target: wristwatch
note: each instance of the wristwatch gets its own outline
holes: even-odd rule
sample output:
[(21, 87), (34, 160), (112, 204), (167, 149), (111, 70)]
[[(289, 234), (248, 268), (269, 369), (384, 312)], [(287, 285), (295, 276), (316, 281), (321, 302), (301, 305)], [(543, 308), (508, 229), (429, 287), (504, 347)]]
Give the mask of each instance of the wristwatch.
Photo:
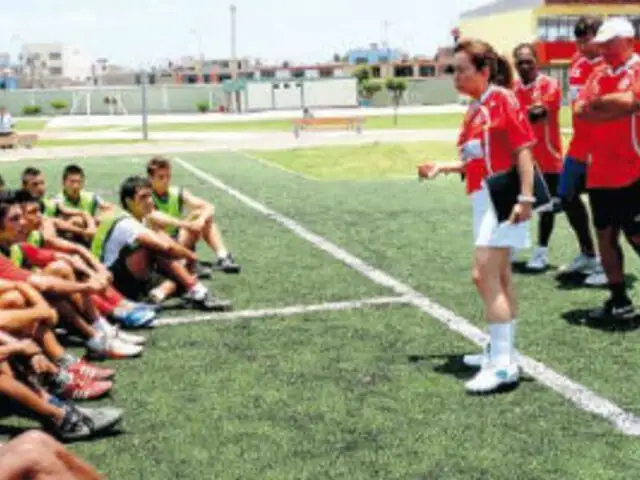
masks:
[(519, 196), (518, 194), (517, 201), (520, 203), (525, 203), (534, 204), (536, 200), (535, 197), (531, 196), (524, 195), (520, 194)]

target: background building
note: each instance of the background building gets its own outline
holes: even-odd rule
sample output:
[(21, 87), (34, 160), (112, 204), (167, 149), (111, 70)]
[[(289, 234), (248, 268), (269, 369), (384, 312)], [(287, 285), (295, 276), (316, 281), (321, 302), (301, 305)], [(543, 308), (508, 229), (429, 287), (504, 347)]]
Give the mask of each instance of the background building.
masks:
[(346, 63), (353, 64), (379, 64), (402, 60), (403, 54), (400, 50), (391, 48), (387, 46), (380, 47), (377, 43), (372, 43), (366, 48), (357, 48), (348, 51), (346, 55)]
[(94, 72), (93, 60), (91, 56), (79, 48), (61, 43), (32, 43), (24, 44), (21, 51), (21, 62), (23, 72), (26, 82), (38, 87), (45, 87), (69, 83), (86, 83), (92, 80)]
[[(459, 28), (462, 37), (482, 38), (492, 44), (498, 51), (510, 57), (514, 47), (521, 42), (533, 42), (543, 69), (560, 80), (566, 89), (567, 83), (567, 70), (570, 60), (577, 50), (573, 41), (573, 32), (576, 21), (580, 16), (588, 14), (607, 16), (626, 16), (635, 24), (637, 35), (640, 24), (640, 2), (636, 0), (497, 0), (483, 6), (461, 14)], [(640, 41), (637, 41), (637, 50), (640, 51)]]

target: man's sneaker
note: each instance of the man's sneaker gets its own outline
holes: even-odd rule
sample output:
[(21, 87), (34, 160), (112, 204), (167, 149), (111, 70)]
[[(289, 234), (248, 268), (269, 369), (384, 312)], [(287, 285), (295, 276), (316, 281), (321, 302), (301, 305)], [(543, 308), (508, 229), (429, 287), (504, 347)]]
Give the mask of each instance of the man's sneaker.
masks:
[(470, 380), (466, 382), (465, 387), (467, 392), (476, 394), (493, 392), (503, 387), (515, 384), (519, 381), (519, 369), (517, 363), (513, 362), (506, 365), (495, 365), (491, 363), (484, 364), (479, 372)]
[(102, 359), (121, 359), (137, 357), (143, 352), (143, 347), (125, 342), (119, 338), (102, 334), (100, 337), (92, 339), (87, 342), (87, 355), (89, 358)]
[(62, 399), (71, 400), (92, 400), (101, 398), (111, 391), (113, 387), (113, 382), (109, 381), (98, 381), (76, 375), (68, 374), (65, 383), (59, 385), (59, 388), (52, 389), (51, 393)]
[(134, 329), (141, 328), (145, 328), (151, 326), (156, 317), (156, 310), (151, 308), (147, 308), (137, 305), (132, 308), (123, 312), (120, 311), (114, 312), (113, 317), (117, 322), (125, 328), (130, 328)]
[(232, 274), (236, 274), (240, 273), (241, 269), (240, 265), (235, 262), (232, 255), (229, 253), (225, 257), (218, 259), (214, 265), (214, 269), (219, 271), (223, 271), (225, 273)]
[(103, 333), (108, 337), (118, 339), (126, 343), (129, 343), (133, 345), (144, 345), (146, 342), (146, 337), (125, 332), (120, 329), (116, 326), (112, 325), (105, 321), (101, 321), (96, 328)]
[(81, 359), (77, 359), (76, 361), (66, 366), (64, 370), (73, 375), (78, 375), (82, 377), (94, 380), (109, 380), (115, 377), (116, 373), (114, 369), (103, 368), (92, 365)]
[(608, 280), (606, 275), (601, 265), (599, 265), (597, 269), (596, 269), (590, 274), (585, 278), (584, 283), (586, 286), (595, 287), (602, 287), (608, 285)]
[(601, 269), (600, 259), (592, 256), (588, 256), (583, 253), (580, 253), (567, 265), (561, 267), (558, 272), (559, 275), (565, 275), (578, 274), (589, 275)]
[(531, 258), (526, 265), (527, 270), (539, 272), (546, 270), (548, 267), (548, 249), (544, 247), (537, 247), (534, 251)]
[(196, 308), (205, 311), (228, 311), (232, 309), (232, 302), (228, 300), (218, 299), (211, 293), (207, 291), (203, 296), (199, 296), (191, 292), (187, 292), (183, 297), (184, 301)]
[(464, 355), (462, 360), (465, 365), (469, 367), (476, 368), (480, 368), (484, 364), (489, 361), (490, 343), (487, 343), (482, 353), (476, 354), (470, 354)]
[(198, 278), (199, 279), (207, 279), (211, 278), (213, 272), (212, 268), (200, 262), (196, 262), (195, 265), (195, 274)]
[(636, 314), (635, 308), (630, 299), (626, 298), (616, 302), (611, 298), (609, 298), (602, 307), (600, 307), (589, 312), (587, 316), (588, 320), (596, 321), (617, 320), (628, 320), (634, 318)]
[(58, 439), (65, 441), (71, 441), (89, 438), (112, 429), (122, 420), (123, 412), (121, 409), (106, 407), (93, 409), (85, 408), (81, 409), (71, 405), (65, 405), (65, 415), (61, 423), (57, 425), (47, 425), (51, 431)]

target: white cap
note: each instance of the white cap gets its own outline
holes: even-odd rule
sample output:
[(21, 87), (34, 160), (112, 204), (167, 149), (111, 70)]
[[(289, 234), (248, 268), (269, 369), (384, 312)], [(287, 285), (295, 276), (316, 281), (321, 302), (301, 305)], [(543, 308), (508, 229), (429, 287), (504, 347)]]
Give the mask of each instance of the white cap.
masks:
[(604, 43), (616, 38), (635, 38), (635, 29), (630, 21), (623, 17), (611, 17), (604, 21), (598, 30), (593, 42), (596, 43)]

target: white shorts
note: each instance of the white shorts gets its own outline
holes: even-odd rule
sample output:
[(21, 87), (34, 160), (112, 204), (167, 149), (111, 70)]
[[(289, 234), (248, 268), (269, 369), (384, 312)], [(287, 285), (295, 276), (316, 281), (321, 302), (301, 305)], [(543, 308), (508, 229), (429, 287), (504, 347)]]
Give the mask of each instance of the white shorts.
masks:
[(499, 224), (487, 189), (488, 188), (484, 187), (471, 195), (473, 214), (473, 225), (474, 243), (476, 247), (487, 247), (504, 248), (525, 249), (530, 247), (530, 221), (514, 224), (507, 224), (506, 222)]

